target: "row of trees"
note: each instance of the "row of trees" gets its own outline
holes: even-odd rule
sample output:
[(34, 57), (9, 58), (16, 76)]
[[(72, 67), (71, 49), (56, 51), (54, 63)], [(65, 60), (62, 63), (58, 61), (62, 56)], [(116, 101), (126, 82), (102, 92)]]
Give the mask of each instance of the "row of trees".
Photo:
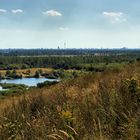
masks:
[(97, 53), (108, 54), (113, 55), (111, 54), (116, 55), (119, 53), (120, 54), (124, 53), (123, 54), (133, 53), (137, 54), (139, 53), (140, 55), (140, 50), (136, 49), (132, 50), (128, 49), (27, 49), (29, 50), (25, 49), (4, 49), (0, 50), (0, 55), (11, 56), (34, 56), (39, 55), (37, 56), (44, 55), (93, 55)]
[[(33, 77), (36, 78), (44, 77), (52, 79), (62, 78), (65, 77), (65, 73), (64, 70), (61, 69), (56, 71), (48, 72), (50, 73), (41, 70), (41, 69), (36, 70), (33, 74), (29, 68), (26, 72), (24, 72), (20, 73), (15, 70), (8, 70), (4, 73), (6, 74), (2, 74), (0, 71), (0, 79), (19, 79), (24, 77), (29, 78)], [(74, 74), (73, 75), (74, 77)]]
[(137, 55), (132, 55), (108, 56), (96, 56), (90, 55), (92, 56), (54, 56), (46, 57), (48, 56), (40, 57), (29, 57), (11, 56), (0, 56), (0, 69), (12, 70), (13, 69), (22, 69), (36, 67), (36, 68), (47, 67), (52, 67), (56, 69), (62, 68), (64, 69), (75, 68), (79, 68), (81, 64), (90, 64), (107, 63), (105, 64), (111, 63), (115, 63), (115, 62), (119, 63), (124, 62), (129, 62), (134, 61), (139, 58), (138, 57)]
[(10, 78), (17, 79), (22, 78), (22, 74), (19, 74), (15, 71), (17, 70), (11, 70), (13, 71), (7, 70), (5, 74), (6, 75), (2, 75), (0, 72), (0, 79), (6, 79), (4, 78), (9, 79), (7, 78), (12, 79)]

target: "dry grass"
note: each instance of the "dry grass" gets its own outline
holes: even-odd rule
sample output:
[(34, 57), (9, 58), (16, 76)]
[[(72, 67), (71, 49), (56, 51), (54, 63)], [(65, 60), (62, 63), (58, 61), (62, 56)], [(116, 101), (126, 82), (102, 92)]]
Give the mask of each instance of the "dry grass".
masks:
[[(54, 70), (51, 68), (30, 68), (30, 69), (18, 69), (16, 70), (17, 74), (20, 74), (18, 75), (23, 74), (24, 76), (24, 72), (25, 73), (29, 70), (30, 70), (31, 73), (29, 74), (34, 75), (36, 71), (41, 70), (43, 71), (41, 72), (50, 73)], [(5, 75), (7, 70), (0, 70), (0, 72), (2, 75), (3, 77)]]
[(17, 99), (9, 99), (9, 101), (5, 103), (7, 105), (1, 114), (0, 123), (0, 139), (3, 140), (11, 139), (28, 140), (93, 140), (121, 140), (125, 139), (136, 140), (140, 139), (140, 111), (139, 107), (140, 103), (140, 71), (139, 64), (134, 64), (125, 68), (120, 71), (107, 71), (101, 74), (88, 74), (69, 81), (65, 81), (49, 88), (44, 88), (39, 90), (34, 90), (30, 93), (16, 98)]

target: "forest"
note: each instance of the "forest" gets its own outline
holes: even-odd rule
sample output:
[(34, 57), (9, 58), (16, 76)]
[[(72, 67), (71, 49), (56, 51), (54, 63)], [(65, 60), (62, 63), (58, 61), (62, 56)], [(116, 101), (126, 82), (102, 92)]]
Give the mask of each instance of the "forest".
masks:
[(0, 55), (9, 56), (34, 56), (51, 55), (61, 55), (59, 56), (66, 55), (93, 55), (97, 53), (113, 55), (122, 54), (140, 54), (140, 49), (129, 49), (125, 48), (117, 49), (75, 49), (77, 48), (72, 49), (66, 48), (68, 49), (60, 49), (58, 46), (58, 49), (43, 49), (45, 48), (39, 49), (0, 49)]
[[(38, 50), (24, 50), (16, 49), (18, 50), (10, 49), (6, 56), (5, 54), (8, 50), (0, 50), (1, 53), (0, 58), (0, 69), (3, 70), (21, 69), (32, 68), (47, 68), (49, 67), (59, 69), (59, 68), (68, 69), (82, 69), (81, 65), (92, 64), (96, 64), (103, 63), (107, 64), (112, 63), (120, 63), (124, 62), (126, 63), (130, 63), (134, 61), (139, 60), (140, 52), (139, 50), (91, 50), (91, 51), (87, 49), (79, 50), (78, 49), (74, 50), (51, 50), (46, 50), (42, 49)], [(37, 53), (41, 53), (44, 52), (44, 54), (37, 55), (39, 54)], [(57, 53), (60, 52), (60, 54)]]

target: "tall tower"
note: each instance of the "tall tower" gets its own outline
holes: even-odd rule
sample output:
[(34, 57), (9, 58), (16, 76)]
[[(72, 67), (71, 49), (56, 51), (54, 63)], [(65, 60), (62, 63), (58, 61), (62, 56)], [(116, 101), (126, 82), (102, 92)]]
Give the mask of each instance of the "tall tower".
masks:
[(64, 42), (64, 49), (66, 49), (66, 42)]
[(60, 48), (58, 45), (57, 49), (59, 50)]

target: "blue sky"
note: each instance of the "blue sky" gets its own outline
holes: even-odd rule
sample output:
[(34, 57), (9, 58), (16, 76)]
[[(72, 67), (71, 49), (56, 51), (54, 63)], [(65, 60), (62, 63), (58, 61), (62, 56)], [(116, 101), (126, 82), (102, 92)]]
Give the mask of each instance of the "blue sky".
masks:
[(140, 4), (139, 0), (130, 1), (126, 0), (0, 0), (0, 48), (56, 48), (60, 45), (60, 48), (64, 48), (64, 42), (66, 42), (68, 48), (119, 48), (123, 47), (136, 48), (140, 47), (140, 8), (139, 9)]

